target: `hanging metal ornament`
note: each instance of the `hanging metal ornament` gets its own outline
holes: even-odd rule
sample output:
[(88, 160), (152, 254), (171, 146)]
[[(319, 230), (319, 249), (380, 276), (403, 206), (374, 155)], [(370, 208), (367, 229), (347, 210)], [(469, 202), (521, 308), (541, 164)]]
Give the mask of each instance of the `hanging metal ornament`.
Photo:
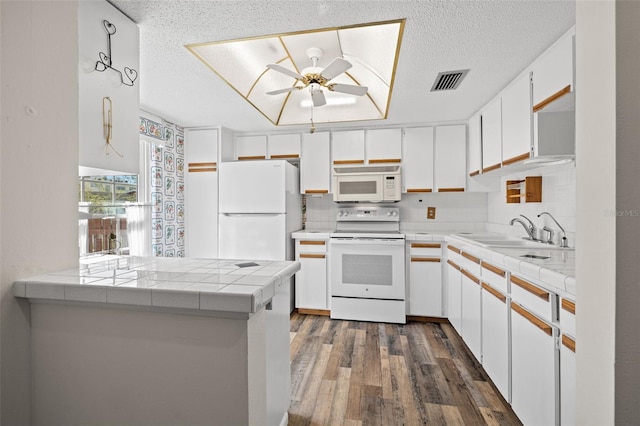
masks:
[(138, 76), (138, 72), (134, 69), (125, 66), (122, 72), (112, 66), (113, 62), (111, 43), (111, 36), (116, 33), (116, 26), (108, 21), (103, 19), (103, 26), (107, 34), (107, 53), (99, 52), (99, 59), (95, 65), (95, 70), (102, 72), (108, 69), (110, 69), (116, 72), (120, 75), (120, 79), (123, 84), (129, 86), (133, 86)]

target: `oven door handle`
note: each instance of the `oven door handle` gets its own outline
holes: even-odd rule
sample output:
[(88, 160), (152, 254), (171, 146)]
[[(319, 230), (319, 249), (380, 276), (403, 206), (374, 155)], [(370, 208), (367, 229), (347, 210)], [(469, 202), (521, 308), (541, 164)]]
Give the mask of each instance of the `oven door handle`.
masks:
[(330, 244), (341, 245), (346, 245), (350, 244), (359, 245), (370, 244), (393, 245), (405, 245), (405, 239), (391, 239), (369, 238), (360, 237), (356, 238), (346, 238), (334, 237), (330, 239)]

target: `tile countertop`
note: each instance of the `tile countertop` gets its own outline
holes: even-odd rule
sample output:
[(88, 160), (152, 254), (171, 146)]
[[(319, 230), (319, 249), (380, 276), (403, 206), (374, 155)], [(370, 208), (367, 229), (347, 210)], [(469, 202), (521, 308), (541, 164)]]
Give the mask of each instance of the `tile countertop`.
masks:
[[(539, 248), (485, 247), (471, 243), (467, 240), (458, 238), (454, 235), (449, 235), (446, 239), (463, 249), (471, 250), (482, 259), (488, 260), (522, 276), (522, 278), (528, 278), (552, 291), (575, 296), (576, 291), (575, 270), (575, 249)], [(545, 257), (543, 260), (524, 256), (531, 255)]]
[(125, 305), (141, 307), (172, 308), (202, 312), (209, 312), (250, 314), (258, 311), (268, 303), (276, 292), (282, 289), (292, 275), (301, 268), (298, 261), (266, 261), (145, 257), (108, 255), (99, 257), (82, 259), (78, 268), (28, 278), (14, 282), (14, 296), (34, 300), (77, 302), (89, 302), (110, 305)]

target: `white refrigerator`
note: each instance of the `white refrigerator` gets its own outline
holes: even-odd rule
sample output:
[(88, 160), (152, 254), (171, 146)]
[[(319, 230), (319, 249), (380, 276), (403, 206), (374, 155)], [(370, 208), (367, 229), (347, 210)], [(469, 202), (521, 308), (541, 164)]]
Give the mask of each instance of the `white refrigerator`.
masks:
[(222, 162), (219, 167), (219, 258), (226, 259), (279, 260), (294, 260), (294, 244), (290, 234), (302, 228), (301, 196), (299, 189), (299, 169), (285, 160), (258, 160), (253, 161)]

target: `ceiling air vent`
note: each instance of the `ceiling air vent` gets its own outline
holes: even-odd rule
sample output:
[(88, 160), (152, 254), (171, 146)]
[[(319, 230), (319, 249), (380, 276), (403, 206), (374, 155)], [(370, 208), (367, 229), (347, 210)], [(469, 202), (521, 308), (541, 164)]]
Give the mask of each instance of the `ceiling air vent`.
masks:
[(440, 72), (437, 76), (435, 81), (430, 91), (438, 91), (453, 90), (457, 89), (462, 81), (469, 71), (469, 69), (465, 70), (460, 70), (454, 71)]

